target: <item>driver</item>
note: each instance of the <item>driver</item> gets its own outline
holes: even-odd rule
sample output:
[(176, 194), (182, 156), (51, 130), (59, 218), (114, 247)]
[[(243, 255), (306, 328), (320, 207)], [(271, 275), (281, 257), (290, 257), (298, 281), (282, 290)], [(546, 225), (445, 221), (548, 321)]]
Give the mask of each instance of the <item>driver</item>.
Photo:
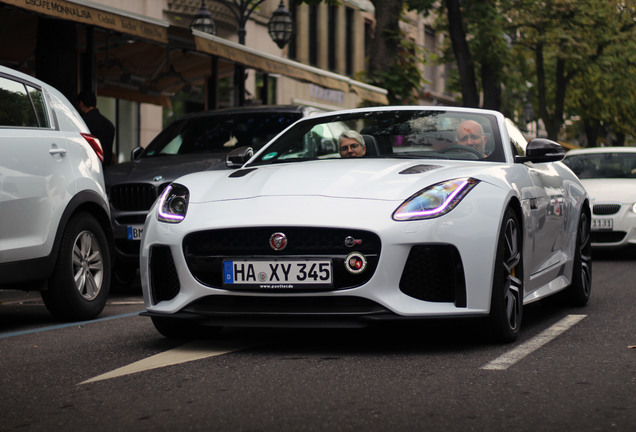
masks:
[(478, 122), (471, 120), (466, 120), (459, 125), (456, 132), (456, 140), (457, 144), (468, 146), (473, 148), (486, 157), (485, 150), (487, 137), (484, 133), (482, 126)]
[(342, 133), (339, 138), (338, 142), (339, 150), (341, 157), (363, 157), (366, 153), (366, 148), (364, 139), (361, 134), (353, 130), (349, 130)]

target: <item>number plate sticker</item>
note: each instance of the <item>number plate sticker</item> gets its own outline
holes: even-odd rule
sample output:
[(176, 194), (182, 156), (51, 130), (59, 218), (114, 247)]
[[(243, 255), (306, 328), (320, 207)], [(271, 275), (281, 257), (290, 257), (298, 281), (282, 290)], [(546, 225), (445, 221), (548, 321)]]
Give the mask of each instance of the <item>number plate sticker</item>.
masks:
[(611, 218), (592, 218), (591, 225), (591, 230), (613, 230), (613, 219)]
[(141, 240), (141, 239), (143, 232), (144, 226), (142, 225), (135, 225), (133, 226), (127, 226), (127, 239), (130, 240)]
[(310, 260), (227, 260), (223, 262), (224, 285), (233, 288), (259, 288), (263, 289), (298, 288), (324, 287), (332, 285), (332, 265), (331, 260)]

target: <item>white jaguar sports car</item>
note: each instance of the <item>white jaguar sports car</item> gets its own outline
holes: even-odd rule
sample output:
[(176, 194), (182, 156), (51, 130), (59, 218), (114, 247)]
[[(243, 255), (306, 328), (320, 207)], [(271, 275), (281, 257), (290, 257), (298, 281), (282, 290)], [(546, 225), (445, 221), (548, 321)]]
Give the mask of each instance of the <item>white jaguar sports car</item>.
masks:
[(140, 264), (146, 316), (150, 316), (159, 332), (168, 337), (201, 337), (227, 326), (337, 326), (363, 326), (384, 321), (467, 317), (481, 318), (490, 334), (503, 343), (517, 339), (524, 305), (560, 292), (574, 305), (586, 305), (591, 293), (590, 208), (586, 191), (571, 170), (562, 163), (564, 149), (546, 138), (527, 141), (512, 122), (496, 111), (441, 107), (373, 107), (322, 114), (297, 121), (255, 154), (249, 147), (235, 148), (226, 159), (231, 170), (199, 172), (181, 177), (164, 190), (145, 222)]

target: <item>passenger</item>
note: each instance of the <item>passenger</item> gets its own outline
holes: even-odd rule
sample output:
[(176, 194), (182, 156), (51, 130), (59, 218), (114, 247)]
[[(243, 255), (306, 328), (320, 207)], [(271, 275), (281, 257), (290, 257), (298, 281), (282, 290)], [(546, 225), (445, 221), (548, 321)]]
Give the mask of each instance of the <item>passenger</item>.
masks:
[(364, 139), (361, 134), (353, 130), (348, 130), (341, 134), (338, 141), (339, 145), (339, 150), (341, 157), (363, 157), (366, 153), (366, 147)]
[(486, 157), (485, 150), (487, 140), (487, 136), (485, 135), (482, 127), (478, 122), (471, 120), (466, 120), (460, 124), (456, 132), (456, 140), (458, 144), (472, 147)]

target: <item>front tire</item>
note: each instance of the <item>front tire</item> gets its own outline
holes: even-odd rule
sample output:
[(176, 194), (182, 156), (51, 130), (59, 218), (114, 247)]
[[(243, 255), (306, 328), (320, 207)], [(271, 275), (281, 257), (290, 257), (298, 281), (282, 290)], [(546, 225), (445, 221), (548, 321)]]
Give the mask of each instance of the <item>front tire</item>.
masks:
[(591, 294), (592, 282), (592, 267), (590, 221), (589, 215), (584, 211), (580, 215), (577, 232), (575, 253), (571, 285), (564, 291), (565, 299), (570, 305), (580, 307), (585, 306), (588, 302)]
[(41, 293), (44, 303), (52, 315), (58, 319), (66, 321), (78, 321), (92, 319), (98, 316), (102, 311), (106, 303), (109, 292), (111, 269), (110, 255), (106, 236), (101, 226), (93, 216), (87, 213), (81, 213), (72, 217), (66, 227), (62, 238), (54, 272), (49, 280), (47, 289)]
[(505, 212), (499, 236), (495, 262), (489, 321), (489, 327), (490, 333), (496, 341), (506, 343), (516, 341), (521, 326), (523, 307), (523, 277), (522, 232), (518, 215), (509, 207)]

